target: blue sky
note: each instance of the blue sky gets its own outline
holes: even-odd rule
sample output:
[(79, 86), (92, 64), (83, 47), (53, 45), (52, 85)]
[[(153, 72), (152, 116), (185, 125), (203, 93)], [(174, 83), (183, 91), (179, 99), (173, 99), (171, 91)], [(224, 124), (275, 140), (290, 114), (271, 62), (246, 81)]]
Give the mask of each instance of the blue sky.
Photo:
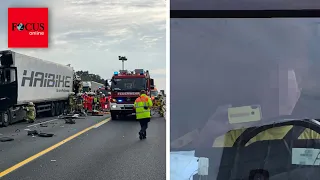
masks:
[(136, 68), (141, 68), (148, 69), (155, 80), (158, 89), (165, 89), (166, 65), (165, 43), (166, 37), (166, 9), (164, 0), (131, 0), (125, 1), (103, 0), (18, 0), (2, 0), (0, 10), (0, 23), (4, 25), (0, 27), (0, 38), (3, 39), (0, 43), (0, 49), (7, 49), (7, 7), (49, 7), (49, 29), (50, 43), (48, 49), (16, 49), (15, 51), (23, 53), (28, 55), (63, 64), (70, 64), (77, 70), (87, 70), (93, 73), (98, 74), (104, 78), (110, 78), (114, 71), (121, 69), (121, 62), (117, 60), (119, 55), (126, 56), (128, 60), (125, 65), (126, 68), (132, 70)]

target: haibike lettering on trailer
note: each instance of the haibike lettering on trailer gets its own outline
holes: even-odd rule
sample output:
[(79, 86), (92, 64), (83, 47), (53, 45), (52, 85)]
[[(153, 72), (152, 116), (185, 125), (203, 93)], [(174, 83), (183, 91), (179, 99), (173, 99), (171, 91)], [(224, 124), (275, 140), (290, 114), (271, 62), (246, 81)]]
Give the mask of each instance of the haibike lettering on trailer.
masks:
[(44, 32), (45, 28), (45, 24), (43, 23), (12, 23), (12, 27), (11, 25), (12, 31), (18, 31), (22, 32), (26, 31), (32, 36), (42, 36), (46, 34)]
[[(24, 76), (22, 79), (21, 86), (38, 87), (50, 87), (65, 88), (69, 88), (71, 87), (72, 77), (70, 76), (66, 76), (50, 73), (39, 72), (33, 71), (32, 70), (29, 74), (27, 70), (24, 70), (23, 75)], [(68, 89), (57, 89), (57, 92), (70, 92), (70, 90)]]

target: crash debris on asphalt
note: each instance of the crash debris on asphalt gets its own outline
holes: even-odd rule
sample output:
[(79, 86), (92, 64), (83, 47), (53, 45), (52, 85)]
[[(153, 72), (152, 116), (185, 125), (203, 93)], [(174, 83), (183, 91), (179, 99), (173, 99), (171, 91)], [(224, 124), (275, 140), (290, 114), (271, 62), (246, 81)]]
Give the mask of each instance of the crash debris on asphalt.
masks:
[(35, 137), (33, 136), (46, 137), (52, 137), (55, 135), (52, 133), (47, 133), (39, 132), (36, 130), (29, 130), (27, 133), (28, 136), (32, 136)]
[(4, 142), (13, 141), (15, 139), (8, 137), (0, 137), (0, 142)]

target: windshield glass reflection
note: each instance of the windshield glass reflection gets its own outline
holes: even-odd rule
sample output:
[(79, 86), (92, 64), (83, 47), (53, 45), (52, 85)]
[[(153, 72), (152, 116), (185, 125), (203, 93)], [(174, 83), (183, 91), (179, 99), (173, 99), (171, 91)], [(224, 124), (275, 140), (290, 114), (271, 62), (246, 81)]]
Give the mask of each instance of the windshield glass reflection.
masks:
[[(304, 179), (307, 172), (310, 179), (315, 179), (318, 171), (313, 170), (320, 167), (316, 165), (317, 151), (311, 152), (303, 155), (301, 148), (320, 148), (319, 121), (311, 119), (320, 119), (320, 82), (318, 78), (320, 74), (318, 24), (319, 19), (299, 19), (197, 19), (171, 20), (171, 110), (171, 136), (171, 151), (175, 153), (171, 163), (176, 163), (183, 158), (176, 152), (185, 151), (194, 152), (187, 157), (196, 157), (196, 159), (189, 159), (189, 163), (198, 165), (199, 161), (204, 164), (208, 159), (210, 163), (208, 179), (245, 179), (252, 176), (270, 176), (270, 179)], [(198, 168), (189, 176), (199, 176)], [(307, 156), (315, 161), (311, 163), (302, 158)], [(313, 165), (303, 170), (300, 165)], [(195, 96), (190, 99), (190, 93)], [(206, 159), (199, 160), (200, 156)]]

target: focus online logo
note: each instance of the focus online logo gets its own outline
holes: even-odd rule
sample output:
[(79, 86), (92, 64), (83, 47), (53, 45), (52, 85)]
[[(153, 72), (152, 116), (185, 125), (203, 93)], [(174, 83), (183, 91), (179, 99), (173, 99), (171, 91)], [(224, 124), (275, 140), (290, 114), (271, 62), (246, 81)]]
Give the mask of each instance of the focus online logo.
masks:
[(45, 30), (45, 26), (44, 23), (24, 23), (26, 24), (20, 23), (12, 23), (12, 31), (16, 31), (16, 30), (21, 32), (26, 31), (27, 31), (29, 35), (34, 36), (41, 36), (45, 35), (44, 30)]

